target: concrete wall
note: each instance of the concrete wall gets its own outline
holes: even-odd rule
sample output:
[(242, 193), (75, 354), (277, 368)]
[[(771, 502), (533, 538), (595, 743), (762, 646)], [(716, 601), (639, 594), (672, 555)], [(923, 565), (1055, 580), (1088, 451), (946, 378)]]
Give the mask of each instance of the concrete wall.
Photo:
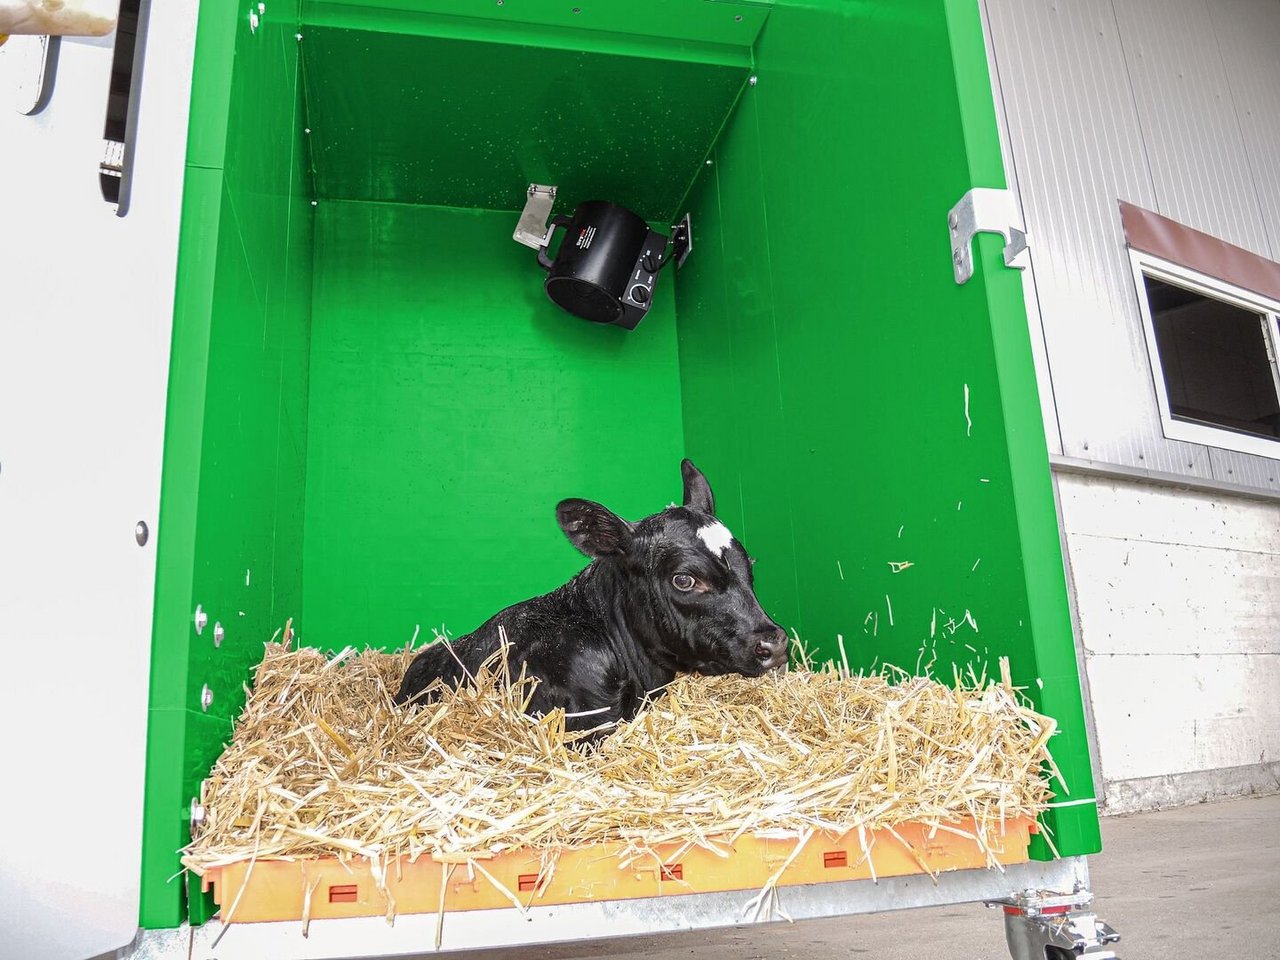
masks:
[[(1058, 490), (1104, 808), (1116, 813), (1280, 786), (1280, 442), (1273, 458), (1165, 438), (1117, 201), (1125, 199), (1273, 259), (1280, 259), (1280, 28), (1280, 0), (985, 0), (999, 105), (1004, 115), (1007, 160), (1031, 241), (1034, 279), (1029, 298), (1050, 448), (1058, 467)], [(1183, 480), (1201, 490), (1167, 485)]]
[(1275, 787), (1280, 781), (1280, 509), (1274, 504), (1100, 477), (1064, 474), (1057, 482), (1107, 810), (1118, 812)]

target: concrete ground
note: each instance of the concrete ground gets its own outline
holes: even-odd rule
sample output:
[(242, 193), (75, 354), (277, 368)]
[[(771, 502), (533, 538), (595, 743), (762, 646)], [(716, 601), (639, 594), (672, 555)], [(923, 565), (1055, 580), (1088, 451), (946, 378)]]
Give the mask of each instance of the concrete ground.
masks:
[[(1116, 951), (1122, 960), (1166, 960), (1173, 957), (1221, 957), (1280, 960), (1280, 795), (1207, 804), (1102, 820), (1104, 852), (1089, 859), (1098, 914), (1123, 935)], [(1008, 960), (1000, 915), (976, 905), (967, 905), (685, 934), (471, 954), (469, 960), (578, 960), (597, 957), (612, 960), (828, 960), (852, 958), (928, 958), (932, 960)]]

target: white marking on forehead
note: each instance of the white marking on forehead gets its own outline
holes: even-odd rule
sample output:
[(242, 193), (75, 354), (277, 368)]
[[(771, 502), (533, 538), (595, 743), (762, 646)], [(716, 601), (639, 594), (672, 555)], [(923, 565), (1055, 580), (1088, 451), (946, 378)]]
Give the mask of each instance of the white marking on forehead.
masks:
[(734, 539), (732, 533), (720, 521), (715, 521), (698, 529), (697, 535), (711, 552), (722, 558)]

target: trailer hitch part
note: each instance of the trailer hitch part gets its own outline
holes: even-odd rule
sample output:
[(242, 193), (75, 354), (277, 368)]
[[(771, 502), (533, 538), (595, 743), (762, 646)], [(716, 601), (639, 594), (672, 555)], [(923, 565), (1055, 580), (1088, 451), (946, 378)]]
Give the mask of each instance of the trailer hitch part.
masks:
[(1071, 894), (1065, 894), (1028, 889), (1005, 898), (983, 902), (988, 908), (1002, 907), (1007, 943), (1013, 960), (1064, 960), (1075, 957), (1087, 957), (1093, 960), (1116, 960), (1117, 956), (1109, 947), (1120, 940), (1120, 935), (1090, 909), (1094, 897), (1087, 889), (1079, 888)]

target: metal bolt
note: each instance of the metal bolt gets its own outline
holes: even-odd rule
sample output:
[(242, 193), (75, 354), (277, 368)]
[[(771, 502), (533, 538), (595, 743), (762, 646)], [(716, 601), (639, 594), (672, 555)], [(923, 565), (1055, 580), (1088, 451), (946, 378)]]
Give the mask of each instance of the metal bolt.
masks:
[(734, 20), (735, 18), (735, 22), (740, 22), (744, 19), (742, 15), (735, 15)]
[(198, 605), (194, 615), (194, 624), (197, 635), (201, 635), (203, 630), (208, 622), (208, 616), (203, 610), (201, 605)]
[(149, 538), (149, 528), (145, 521), (139, 521), (135, 526), (135, 539), (139, 547), (145, 546)]
[(949, 227), (954, 230), (958, 227), (959, 220), (957, 214), (951, 213), (948, 218)]
[(213, 635), (213, 639), (215, 647), (219, 647), (225, 638), (225, 631), (220, 622), (216, 622), (214, 628)]
[(749, 85), (753, 87), (757, 85), (758, 81), (758, 77), (753, 75), (749, 79)]
[(258, 6), (258, 11), (260, 15), (265, 15), (265, 3), (259, 1)]
[(301, 33), (297, 33), (296, 35), (295, 33), (295, 40), (300, 43), (303, 39), (303, 35)]
[(318, 202), (316, 200), (312, 200), (311, 202), (311, 206), (313, 207), (317, 207), (318, 206)]
[(206, 822), (207, 818), (206, 808), (198, 802), (197, 798), (192, 798), (190, 806), (190, 832), (193, 839)]
[(213, 692), (207, 684), (203, 684), (200, 699), (202, 711), (207, 712), (213, 701)]
[(255, 34), (260, 22), (259, 14), (255, 11), (251, 11), (249, 15), (249, 21), (251, 32)]

